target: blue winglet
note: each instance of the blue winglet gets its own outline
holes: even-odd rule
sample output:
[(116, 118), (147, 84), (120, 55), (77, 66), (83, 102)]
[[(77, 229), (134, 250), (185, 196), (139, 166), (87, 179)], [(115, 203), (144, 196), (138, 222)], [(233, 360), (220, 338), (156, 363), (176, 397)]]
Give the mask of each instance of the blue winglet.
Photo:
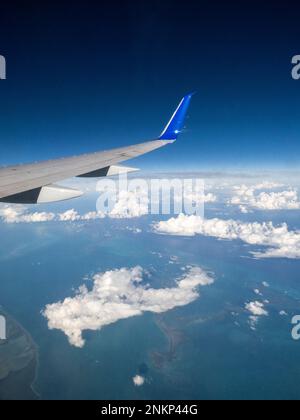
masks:
[(176, 140), (181, 131), (183, 127), (187, 111), (189, 107), (191, 99), (194, 94), (194, 93), (185, 96), (181, 101), (179, 105), (173, 115), (171, 119), (161, 134), (159, 138), (161, 140)]

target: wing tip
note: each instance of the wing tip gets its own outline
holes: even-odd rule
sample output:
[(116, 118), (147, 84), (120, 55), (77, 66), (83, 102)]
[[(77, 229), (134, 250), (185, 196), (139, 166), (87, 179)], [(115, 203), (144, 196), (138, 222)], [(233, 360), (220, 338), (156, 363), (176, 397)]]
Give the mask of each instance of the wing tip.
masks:
[(159, 138), (161, 140), (171, 140), (175, 141), (182, 130), (187, 112), (192, 98), (196, 93), (195, 91), (188, 94), (183, 97), (167, 125), (161, 134)]

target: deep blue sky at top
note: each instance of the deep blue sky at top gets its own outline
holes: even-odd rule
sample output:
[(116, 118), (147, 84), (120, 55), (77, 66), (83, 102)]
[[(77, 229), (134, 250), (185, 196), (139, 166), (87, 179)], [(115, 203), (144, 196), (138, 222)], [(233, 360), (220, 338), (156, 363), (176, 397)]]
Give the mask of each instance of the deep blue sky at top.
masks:
[(188, 92), (197, 91), (190, 110), (186, 133), (181, 136), (177, 144), (139, 159), (136, 165), (149, 169), (190, 169), (271, 167), (298, 168), (300, 161), (300, 82), (291, 78), (291, 57), (300, 53), (300, 6), (288, 1), (243, 2), (190, 0), (150, 0), (62, 1), (2, 2), (0, 6), (0, 53), (7, 58), (7, 80), (0, 83), (1, 164), (22, 162), (70, 155), (127, 145), (154, 138), (159, 134), (181, 97)]

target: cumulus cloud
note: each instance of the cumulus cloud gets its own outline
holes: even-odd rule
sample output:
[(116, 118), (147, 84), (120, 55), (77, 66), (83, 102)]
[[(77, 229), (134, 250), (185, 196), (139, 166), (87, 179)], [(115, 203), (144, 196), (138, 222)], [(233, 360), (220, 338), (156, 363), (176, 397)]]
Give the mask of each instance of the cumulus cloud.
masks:
[(283, 188), (284, 186), (284, 184), (279, 183), (271, 181), (263, 181), (262, 183), (258, 183), (253, 186), (254, 189), (257, 190), (272, 189), (279, 188)]
[(268, 314), (268, 313), (264, 308), (264, 304), (258, 301), (254, 301), (246, 304), (245, 305), (246, 310), (250, 312), (252, 315), (257, 316), (267, 316)]
[(267, 247), (267, 249), (261, 252), (253, 252), (252, 254), (258, 258), (300, 258), (300, 231), (289, 231), (288, 226), (284, 224), (275, 227), (272, 222), (266, 223), (245, 223), (233, 220), (224, 220), (216, 218), (212, 219), (206, 219), (196, 216), (189, 216), (181, 214), (177, 217), (164, 221), (159, 222), (154, 225), (154, 230), (159, 233), (182, 236), (191, 236), (200, 235), (214, 237), (221, 239), (232, 240), (240, 240), (251, 245), (257, 245)]
[(138, 387), (143, 386), (145, 382), (145, 378), (144, 377), (140, 375), (137, 375), (133, 377), (133, 381), (134, 385)]
[(243, 205), (240, 205), (239, 208), (241, 212), (241, 213), (245, 214), (249, 213), (249, 211), (247, 207)]
[(264, 281), (263, 283), (262, 281), (262, 285), (266, 288), (269, 288), (270, 286), (268, 282)]
[[(0, 210), (0, 216), (3, 222), (8, 224), (17, 223), (42, 223), (54, 221), (66, 222), (71, 221), (84, 220), (88, 220), (89, 213), (86, 215), (81, 215), (73, 209), (68, 210), (63, 213), (56, 214), (52, 212), (36, 212), (32, 213), (28, 212), (26, 208), (22, 206), (6, 206)], [(97, 214), (97, 217), (100, 217), (100, 214)]]
[(259, 320), (259, 317), (257, 316), (252, 315), (248, 317), (250, 318), (249, 319), (248, 322), (250, 326), (251, 330), (255, 331)]
[(262, 296), (262, 294), (259, 289), (254, 289), (254, 293), (257, 295)]
[(286, 191), (278, 192), (273, 192), (269, 193), (263, 192), (259, 194), (254, 203), (255, 207), (262, 210), (279, 210), (283, 209), (290, 210), (295, 210), (300, 209), (300, 203), (298, 197), (298, 192), (295, 190), (290, 190)]
[(198, 203), (213, 203), (217, 201), (217, 197), (215, 194), (211, 193), (206, 193), (203, 191), (196, 190), (194, 191), (186, 187), (183, 191), (183, 195), (175, 195), (174, 197), (175, 201), (179, 201), (183, 199), (182, 198), (186, 201)]
[(140, 234), (142, 233), (142, 229), (134, 227), (127, 226), (126, 229), (128, 231), (133, 233), (134, 234)]
[(75, 296), (67, 298), (63, 301), (47, 305), (43, 313), (47, 319), (49, 328), (62, 330), (67, 336), (71, 345), (78, 347), (83, 347), (85, 343), (82, 334), (84, 330), (99, 330), (105, 326), (130, 317), (141, 315), (145, 312), (163, 313), (177, 307), (184, 306), (196, 300), (199, 296), (198, 287), (213, 284), (213, 277), (198, 267), (190, 267), (172, 288), (153, 289), (143, 282), (144, 270), (140, 267), (135, 267), (131, 269), (124, 268), (97, 274), (93, 277), (93, 287), (89, 291), (85, 285), (81, 286)]
[(201, 196), (200, 200), (201, 200), (205, 203), (213, 203), (217, 201), (217, 196), (215, 194), (211, 193), (207, 193), (202, 196)]
[(138, 192), (128, 191), (121, 191), (118, 196), (118, 200), (111, 211), (108, 214), (109, 217), (122, 219), (129, 218), (135, 218), (143, 216), (148, 214), (149, 210), (149, 202), (148, 195), (142, 191)]
[(0, 217), (4, 223), (12, 224), (15, 223), (43, 223), (52, 221), (65, 222), (88, 221), (102, 219), (106, 217), (114, 219), (126, 219), (137, 218), (142, 216), (148, 214), (148, 201), (145, 197), (141, 200), (136, 194), (129, 192), (121, 192), (117, 201), (111, 210), (106, 213), (99, 211), (94, 211), (83, 214), (79, 214), (75, 209), (70, 209), (62, 213), (42, 212), (37, 212), (31, 213), (23, 206), (6, 206), (0, 209)]
[(268, 312), (264, 309), (264, 304), (258, 301), (253, 301), (255, 302), (246, 303), (245, 305), (245, 309), (252, 314), (249, 317), (249, 322), (250, 328), (254, 331), (255, 331), (260, 317), (264, 316), (268, 316)]
[(21, 206), (4, 206), (0, 211), (0, 216), (4, 222), (9, 224), (14, 223), (34, 223), (47, 222), (51, 221), (55, 219), (55, 213), (37, 212), (24, 214), (25, 209)]
[(71, 209), (63, 213), (58, 215), (58, 220), (61, 221), (75, 221), (80, 219), (81, 218), (79, 214), (73, 209)]
[(234, 187), (234, 196), (230, 199), (228, 203), (234, 205), (238, 205), (242, 213), (248, 213), (251, 209), (268, 210), (295, 210), (300, 209), (300, 203), (297, 190), (293, 189), (289, 189), (284, 191), (262, 191), (284, 187), (280, 184), (267, 182), (251, 186), (243, 185)]

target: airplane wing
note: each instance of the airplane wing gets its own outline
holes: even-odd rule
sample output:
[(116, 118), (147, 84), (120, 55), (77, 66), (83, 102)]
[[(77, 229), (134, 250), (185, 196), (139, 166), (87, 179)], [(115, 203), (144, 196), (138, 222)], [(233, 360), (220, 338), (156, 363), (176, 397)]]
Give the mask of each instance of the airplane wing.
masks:
[(131, 146), (114, 149), (106, 151), (65, 158), (15, 166), (0, 168), (0, 201), (3, 202), (28, 204), (37, 203), (42, 203), (65, 200), (81, 196), (83, 192), (58, 185), (54, 183), (73, 177), (96, 177), (111, 176), (123, 173), (135, 171), (136, 169), (117, 166), (120, 163), (147, 153), (174, 142), (182, 129), (187, 111), (192, 97), (192, 93), (183, 98), (165, 129), (157, 140), (147, 142)]

